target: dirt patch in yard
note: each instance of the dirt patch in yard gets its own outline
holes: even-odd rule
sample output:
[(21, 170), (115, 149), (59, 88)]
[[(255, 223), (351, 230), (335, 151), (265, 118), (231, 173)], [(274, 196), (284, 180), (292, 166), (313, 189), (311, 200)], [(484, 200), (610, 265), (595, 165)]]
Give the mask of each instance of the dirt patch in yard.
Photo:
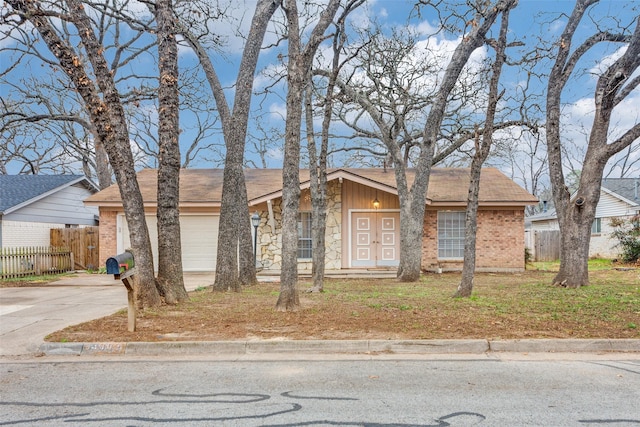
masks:
[(299, 286), (301, 307), (297, 312), (281, 313), (274, 310), (279, 290), (279, 283), (264, 283), (246, 288), (240, 293), (214, 293), (208, 287), (190, 293), (190, 301), (173, 306), (165, 306), (138, 312), (136, 332), (127, 332), (127, 311), (123, 310), (113, 315), (68, 328), (50, 335), (46, 340), (56, 342), (200, 341), (219, 340), (250, 340), (255, 339), (284, 340), (411, 339), (451, 339), (474, 338), (499, 339), (530, 338), (640, 338), (640, 270), (608, 270), (591, 272), (590, 286), (575, 290), (550, 286), (554, 273), (541, 271), (530, 271), (520, 274), (480, 274), (476, 276), (473, 297), (464, 299), (452, 298), (461, 274), (427, 274), (417, 283), (400, 283), (392, 279), (326, 279), (324, 293), (305, 293), (311, 284), (301, 281)]

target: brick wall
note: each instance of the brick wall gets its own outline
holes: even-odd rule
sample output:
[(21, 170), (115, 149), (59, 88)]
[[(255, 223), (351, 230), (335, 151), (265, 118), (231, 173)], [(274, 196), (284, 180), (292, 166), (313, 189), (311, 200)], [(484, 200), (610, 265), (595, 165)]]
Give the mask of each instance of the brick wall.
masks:
[[(524, 267), (524, 209), (497, 210), (479, 210), (478, 215), (478, 226), (476, 248), (476, 268), (480, 271), (522, 271)], [(422, 269), (431, 271), (440, 266), (446, 269), (458, 270), (462, 268), (462, 260), (456, 261), (439, 262), (437, 256), (437, 210), (428, 210), (425, 215), (424, 226), (424, 234), (422, 248)]]
[(492, 269), (524, 270), (524, 209), (515, 210), (484, 210), (479, 212), (478, 223), (478, 230), (476, 246), (476, 262), (477, 268)]
[(106, 259), (116, 254), (117, 254), (117, 228), (116, 211), (108, 211), (101, 209), (100, 212), (99, 241), (100, 248), (99, 253), (99, 264), (101, 267), (105, 267)]
[(438, 267), (437, 240), (437, 211), (433, 210), (426, 210), (423, 228), (422, 255), (422, 260), (421, 264), (423, 270), (433, 270)]
[(64, 228), (66, 224), (13, 221), (3, 220), (0, 224), (2, 227), (2, 241), (0, 246), (7, 248), (41, 246), (50, 246), (50, 230), (53, 228)]

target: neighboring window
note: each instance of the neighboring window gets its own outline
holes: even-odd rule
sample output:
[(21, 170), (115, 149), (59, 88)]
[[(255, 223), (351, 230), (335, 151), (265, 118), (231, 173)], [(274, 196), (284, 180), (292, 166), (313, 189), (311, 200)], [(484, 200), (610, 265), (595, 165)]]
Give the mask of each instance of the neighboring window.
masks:
[(300, 260), (300, 258), (306, 258), (304, 259), (312, 258), (312, 231), (311, 212), (300, 212), (298, 216), (298, 247), (297, 256)]
[(438, 213), (438, 258), (463, 258), (464, 251), (465, 217), (465, 212), (461, 211), (442, 211)]
[(591, 229), (591, 234), (600, 234), (602, 230), (601, 229), (601, 218), (597, 218), (593, 221)]

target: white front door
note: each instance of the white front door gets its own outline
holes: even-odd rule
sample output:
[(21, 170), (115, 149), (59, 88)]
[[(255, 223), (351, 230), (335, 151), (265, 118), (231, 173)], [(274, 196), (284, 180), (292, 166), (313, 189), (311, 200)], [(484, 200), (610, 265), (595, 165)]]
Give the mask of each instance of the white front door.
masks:
[(353, 212), (351, 223), (351, 267), (393, 267), (399, 265), (399, 212), (372, 211), (374, 212)]

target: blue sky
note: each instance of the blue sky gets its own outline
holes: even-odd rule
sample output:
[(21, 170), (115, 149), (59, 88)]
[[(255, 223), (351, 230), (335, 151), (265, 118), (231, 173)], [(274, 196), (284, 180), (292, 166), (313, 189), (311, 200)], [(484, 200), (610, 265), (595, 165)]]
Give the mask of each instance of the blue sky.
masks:
[[(363, 25), (376, 19), (389, 27), (414, 28), (420, 38), (419, 46), (429, 46), (445, 55), (451, 52), (459, 39), (459, 34), (433, 34), (438, 25), (434, 15), (426, 9), (420, 20), (415, 14), (409, 19), (414, 2), (401, 0), (372, 0), (350, 18), (352, 23)], [(563, 131), (565, 138), (578, 146), (583, 145), (593, 109), (593, 90), (600, 65), (620, 54), (619, 46), (607, 46), (596, 50), (582, 63), (584, 72), (573, 80), (564, 95), (566, 119)], [(574, 1), (521, 0), (511, 15), (511, 29), (510, 40), (524, 41), (526, 50), (541, 40), (550, 43), (557, 39), (567, 20), (561, 13), (570, 14)], [(242, 2), (224, 0), (235, 6), (229, 9), (236, 21), (215, 26), (215, 30), (227, 41), (223, 54), (215, 57), (214, 62), (231, 100), (237, 67), (243, 43), (241, 38), (235, 36), (236, 30), (246, 35), (255, 3), (249, 0)], [(281, 160), (281, 144), (276, 132), (284, 127), (284, 94), (282, 85), (276, 85), (274, 93), (265, 97), (256, 97), (253, 102), (253, 119), (260, 119), (260, 123), (252, 122), (251, 137), (263, 135), (260, 129), (274, 130), (266, 159), (268, 167), (279, 167)], [(592, 32), (596, 21), (602, 26), (610, 26), (617, 20), (628, 24), (638, 12), (637, 4), (615, 0), (604, 0), (589, 13), (593, 20), (585, 19), (578, 32), (578, 38)], [(195, 89), (195, 98), (201, 102), (200, 107), (209, 111), (209, 118), (213, 122), (204, 143), (221, 147), (223, 142), (215, 117), (214, 108), (208, 88), (203, 86)], [(638, 90), (617, 112), (613, 121), (618, 129), (626, 129), (640, 120), (640, 94)], [(32, 59), (7, 76), (8, 81), (18, 82), (20, 78), (31, 75), (37, 78), (50, 77), (49, 68)], [(181, 113), (181, 147), (184, 155), (193, 140), (198, 121), (195, 115), (186, 110)], [(286, 45), (264, 50), (260, 63), (261, 71), (276, 71), (282, 68), (277, 56), (285, 52)], [(505, 88), (517, 88), (530, 70), (513, 67), (505, 71), (503, 82)], [(155, 60), (149, 55), (144, 55), (130, 65), (131, 69), (142, 70), (149, 75), (155, 75)], [(210, 151), (202, 153), (191, 167), (209, 167), (220, 165), (215, 160), (223, 156)], [(196, 65), (195, 55), (186, 48), (181, 48), (180, 67), (185, 72)], [(155, 107), (151, 102), (137, 108), (137, 113), (153, 118), (155, 114)], [(256, 78), (256, 90), (262, 90), (273, 82), (262, 72)], [(0, 51), (0, 63), (4, 69), (13, 59), (7, 50)], [(0, 94), (5, 100), (13, 96), (10, 86), (3, 84), (0, 88)], [(249, 146), (247, 156), (258, 168), (262, 165)], [(143, 15), (147, 13), (145, 5), (132, 3), (136, 13)], [(547, 72), (552, 63), (548, 61), (541, 64), (536, 71)], [(479, 62), (490, 52), (481, 49), (474, 56)], [(511, 166), (500, 165), (506, 172), (519, 179)], [(264, 42), (267, 46), (275, 40), (275, 34), (271, 31)], [(544, 91), (545, 80), (534, 81), (540, 93)], [(143, 125), (132, 121), (131, 129), (140, 129)], [(12, 46), (4, 40), (0, 45), (4, 48)], [(341, 159), (335, 157), (334, 165), (339, 167)], [(146, 157), (143, 152), (136, 151), (141, 160)], [(9, 164), (9, 172), (15, 171), (15, 165)], [(131, 136), (140, 142), (144, 137)], [(336, 123), (336, 131), (341, 130), (340, 125)], [(54, 155), (64, 155), (53, 150)], [(640, 155), (638, 149), (632, 156)], [(200, 113), (200, 121), (206, 120)], [(574, 162), (580, 162), (577, 154)], [(279, 11), (275, 18), (282, 17)]]

